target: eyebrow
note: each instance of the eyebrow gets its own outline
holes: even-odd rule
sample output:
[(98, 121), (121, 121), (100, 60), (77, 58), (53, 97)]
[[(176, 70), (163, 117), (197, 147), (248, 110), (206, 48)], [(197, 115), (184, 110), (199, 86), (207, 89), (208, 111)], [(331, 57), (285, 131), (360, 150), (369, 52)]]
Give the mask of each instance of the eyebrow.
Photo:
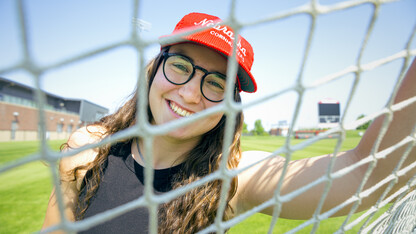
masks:
[(223, 73), (217, 70), (213, 70), (211, 71), (207, 69), (206, 68), (195, 64), (195, 62), (193, 58), (187, 54), (185, 50), (181, 49), (182, 48), (175, 49), (175, 52), (172, 52), (171, 49), (173, 48), (169, 48), (169, 50), (167, 52), (169, 53), (182, 55), (183, 56), (190, 60), (194, 66), (202, 67), (203, 68), (209, 72), (214, 72), (218, 73), (222, 75), (226, 78), (227, 77), (226, 74)]

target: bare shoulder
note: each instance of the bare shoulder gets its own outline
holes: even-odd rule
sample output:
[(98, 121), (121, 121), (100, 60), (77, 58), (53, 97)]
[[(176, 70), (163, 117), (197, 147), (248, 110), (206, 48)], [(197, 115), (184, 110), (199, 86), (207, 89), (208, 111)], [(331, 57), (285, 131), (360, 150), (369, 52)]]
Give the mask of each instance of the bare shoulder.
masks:
[[(59, 166), (61, 181), (59, 188), (54, 188), (51, 194), (43, 226), (43, 229), (57, 224), (61, 222), (61, 217), (57, 200), (56, 189), (60, 189), (62, 193), (62, 197), (64, 204), (64, 211), (68, 220), (75, 221), (75, 209), (81, 184), (87, 170), (85, 166), (86, 166), (96, 158), (98, 151), (93, 148), (88, 148), (88, 149), (78, 152), (73, 155), (61, 159)], [(105, 135), (105, 128), (95, 125), (81, 128), (74, 132), (67, 141), (64, 151), (69, 151), (100, 141)]]
[(105, 131), (106, 131), (104, 127), (96, 125), (92, 125), (90, 126), (86, 126), (79, 129), (73, 133), (71, 135), (68, 140), (67, 145), (68, 143), (69, 148), (77, 148), (81, 147), (85, 145), (94, 143), (105, 137)]
[(285, 159), (284, 157), (278, 156), (271, 156), (272, 153), (263, 151), (246, 151), (242, 153), (242, 156), (238, 167), (241, 168), (243, 168), (247, 166), (267, 160), (284, 161)]
[(278, 156), (273, 156), (272, 153), (263, 151), (247, 151), (243, 153), (238, 168), (244, 170), (238, 175), (239, 183), (243, 186), (250, 181), (253, 181), (253, 178), (261, 177), (264, 173), (266, 171), (272, 168), (276, 169), (283, 165), (285, 161), (285, 158)]
[[(92, 126), (83, 127), (72, 133), (68, 140), (66, 144), (65, 151), (69, 151), (91, 144), (95, 143), (101, 140), (105, 135), (105, 129), (100, 126), (94, 125)], [(90, 148), (82, 151), (72, 156), (66, 157), (61, 159), (60, 164), (60, 171), (62, 179), (73, 179), (72, 171), (77, 167), (84, 166), (88, 164), (94, 160), (97, 156), (98, 150), (94, 148)], [(86, 171), (80, 170), (81, 175), (76, 178), (82, 178)]]
[(285, 159), (280, 156), (272, 156), (272, 153), (263, 151), (245, 151), (242, 155), (238, 168), (243, 170), (238, 176), (238, 180), (240, 188), (240, 192), (245, 192), (245, 187), (250, 184), (257, 180), (253, 178), (260, 179), (264, 174), (267, 171), (272, 167), (275, 168), (281, 168), (277, 165), (283, 165)]
[(270, 174), (276, 175), (280, 174), (286, 159), (280, 156), (273, 156), (272, 153), (263, 151), (244, 151), (237, 169), (244, 170), (238, 174), (238, 185), (236, 193), (230, 203), (232, 207), (236, 210), (236, 214), (241, 214), (255, 205), (257, 205), (252, 202), (254, 197), (260, 196), (262, 201), (268, 200), (261, 192), (268, 188), (275, 187), (270, 184), (264, 182)]

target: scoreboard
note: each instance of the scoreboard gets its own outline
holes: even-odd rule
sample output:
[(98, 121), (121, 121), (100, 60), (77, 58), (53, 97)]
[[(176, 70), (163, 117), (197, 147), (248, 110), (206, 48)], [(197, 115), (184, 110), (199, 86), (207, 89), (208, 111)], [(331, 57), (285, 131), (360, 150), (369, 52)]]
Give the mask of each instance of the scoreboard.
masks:
[(318, 103), (319, 127), (322, 128), (330, 128), (336, 126), (338, 122), (339, 124), (340, 118), (340, 103), (337, 101), (329, 99), (324, 99), (326, 100), (322, 100)]
[(331, 103), (319, 103), (319, 115), (322, 116), (320, 115), (324, 116), (329, 115), (334, 116), (332, 115), (339, 116), (340, 114), (340, 107), (339, 103), (335, 104)]

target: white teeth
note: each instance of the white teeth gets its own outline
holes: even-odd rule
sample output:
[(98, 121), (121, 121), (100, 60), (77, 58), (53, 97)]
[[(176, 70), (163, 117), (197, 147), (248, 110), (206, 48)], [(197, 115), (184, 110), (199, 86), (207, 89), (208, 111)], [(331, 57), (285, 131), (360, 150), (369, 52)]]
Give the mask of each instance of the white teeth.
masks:
[(177, 114), (183, 117), (187, 117), (191, 115), (193, 114), (189, 112), (180, 108), (180, 107), (176, 105), (172, 102), (170, 102), (170, 106), (173, 111)]

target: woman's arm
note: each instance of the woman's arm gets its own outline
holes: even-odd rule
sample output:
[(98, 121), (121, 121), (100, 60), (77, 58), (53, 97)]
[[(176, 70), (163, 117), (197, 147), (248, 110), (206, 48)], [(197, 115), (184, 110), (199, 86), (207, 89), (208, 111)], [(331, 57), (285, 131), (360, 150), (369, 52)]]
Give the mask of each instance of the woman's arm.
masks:
[[(78, 191), (76, 187), (76, 182), (62, 182), (60, 188), (62, 192), (63, 196), (63, 200), (65, 208), (65, 214), (67, 219), (71, 221), (75, 221), (74, 212), (76, 207), (77, 197)], [(50, 197), (42, 229), (61, 223), (61, 215), (59, 211), (56, 194), (56, 188), (55, 186), (50, 196)], [(55, 232), (58, 233), (66, 233), (64, 232)]]
[[(77, 174), (76, 179), (73, 174), (73, 169), (79, 166), (85, 165), (93, 161), (97, 154), (96, 149), (89, 149), (73, 156), (64, 158), (60, 161), (59, 170), (61, 182), (60, 189), (62, 193), (65, 213), (67, 219), (71, 221), (75, 221), (74, 213), (78, 200), (78, 194), (82, 180), (86, 172), (85, 170), (80, 170)], [(67, 150), (81, 147), (82, 146), (93, 143), (100, 139), (102, 135), (92, 133), (91, 131), (95, 132), (100, 131), (100, 128), (92, 126), (87, 128), (82, 128), (73, 133), (67, 142), (68, 146)], [(61, 223), (61, 217), (58, 206), (56, 190), (55, 186), (50, 196), (50, 197), (42, 229)]]
[[(274, 157), (258, 164), (239, 175), (239, 186), (233, 203), (238, 213), (242, 212), (260, 204), (272, 198), (283, 169), (285, 159), (281, 157)], [(281, 189), (281, 194), (285, 195), (322, 177), (326, 173), (332, 154), (290, 162)], [(355, 194), (362, 181), (369, 164), (367, 163), (338, 179), (334, 179), (328, 195), (325, 200), (321, 213), (326, 211), (340, 204)], [(325, 182), (312, 188), (282, 205), (281, 217), (296, 219), (307, 219), (311, 218), (319, 202), (325, 187)], [(385, 136), (381, 142), (378, 152), (383, 150), (395, 144), (411, 134), (416, 122), (416, 102), (394, 113), (393, 120), (390, 124)], [(379, 116), (371, 125), (356, 148), (352, 150), (338, 154), (334, 165), (333, 172), (337, 171), (353, 164), (368, 156), (379, 134), (385, 116)], [(388, 155), (385, 159), (379, 159), (373, 172), (364, 186), (364, 190), (374, 185), (392, 173), (409, 144), (406, 144)], [(396, 103), (416, 96), (416, 59), (408, 71), (395, 99)], [(374, 192), (368, 197), (363, 199), (357, 211), (367, 209), (376, 202), (387, 186), (386, 184)], [(243, 154), (241, 168), (262, 156), (257, 151)], [(416, 173), (416, 169), (413, 169), (400, 178), (390, 193), (401, 187)], [(401, 168), (403, 168), (416, 160), (416, 148), (414, 146)], [(334, 215), (346, 215), (352, 206), (347, 206)], [(270, 207), (262, 212), (272, 214), (274, 208)]]

